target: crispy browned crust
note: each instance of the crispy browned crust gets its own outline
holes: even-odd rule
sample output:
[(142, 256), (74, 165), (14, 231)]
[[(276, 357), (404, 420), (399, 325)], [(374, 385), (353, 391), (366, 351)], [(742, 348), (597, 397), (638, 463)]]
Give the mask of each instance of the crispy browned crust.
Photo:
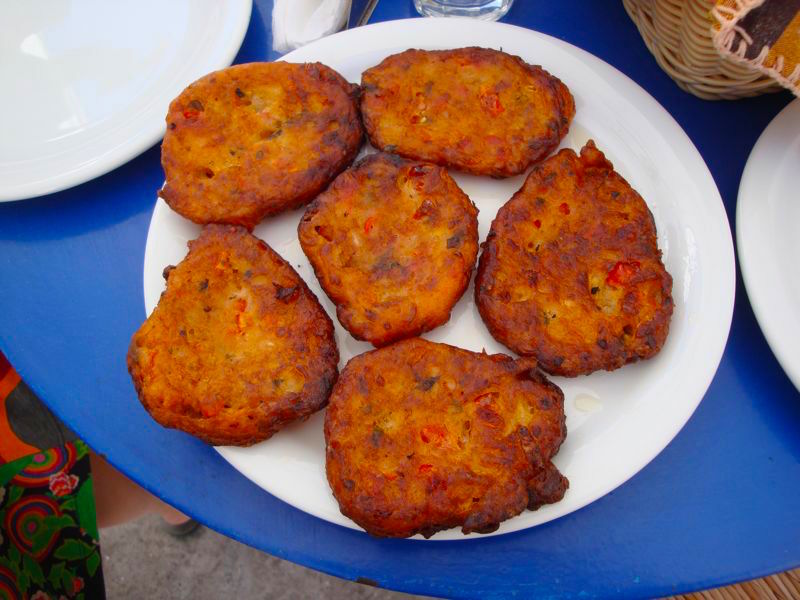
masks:
[(427, 537), (440, 530), (461, 526), (463, 532), (490, 533), (502, 522), (528, 509), (561, 500), (569, 484), (551, 462), (566, 434), (562, 392), (536, 369), (536, 362), (530, 359), (512, 360), (509, 356), (480, 354), (415, 338), (357, 356), (349, 361), (333, 390), (325, 421), (327, 479), (343, 513), (374, 536), (405, 537), (420, 533)]
[(372, 144), (379, 149), (481, 175), (504, 177), (524, 172), (528, 166), (543, 159), (555, 149), (568, 130), (575, 111), (573, 96), (562, 82), (539, 67), (527, 64), (521, 58), (491, 49), (471, 47), (449, 50), (428, 51), (412, 49), (391, 56), (362, 74), (361, 108), (366, 131)]
[(567, 148), (533, 169), (521, 189), (499, 210), (483, 248), (476, 277), (475, 294), (480, 315), (495, 338), (519, 354), (535, 357), (543, 370), (556, 375), (575, 376), (601, 369), (613, 370), (631, 362), (652, 357), (661, 349), (667, 336), (673, 307), (672, 280), (661, 260), (653, 217), (643, 199), (615, 170), (590, 140), (579, 155)]
[(298, 227), (300, 243), (326, 293), (336, 305), (338, 319), (354, 337), (380, 346), (428, 331), (448, 321), (452, 308), (467, 288), (478, 251), (477, 210), (444, 168), (427, 163), (412, 162), (393, 155), (380, 153), (368, 156), (342, 174), (308, 208)]
[(211, 444), (247, 446), (266, 439), (290, 422), (305, 418), (324, 407), (337, 376), (338, 353), (335, 342), (333, 324), (312, 293), (291, 266), (262, 241), (236, 226), (207, 225), (198, 239), (189, 243), (190, 252), (178, 266), (166, 269), (167, 287), (153, 313), (133, 336), (128, 353), (128, 368), (142, 404), (161, 425), (182, 430)]
[(162, 147), (162, 164), (167, 180), (159, 195), (178, 213), (197, 223), (230, 223), (252, 228), (263, 218), (304, 204), (325, 188), (355, 157), (362, 143), (363, 133), (357, 106), (358, 87), (350, 84), (335, 71), (319, 63), (299, 64), (276, 62), (238, 65), (209, 74), (190, 85), (171, 103), (167, 117), (167, 128)]

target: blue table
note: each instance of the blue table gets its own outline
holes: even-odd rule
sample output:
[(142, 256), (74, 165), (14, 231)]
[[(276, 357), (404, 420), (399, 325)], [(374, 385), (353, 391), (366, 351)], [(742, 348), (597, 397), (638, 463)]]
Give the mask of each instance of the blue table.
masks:
[[(653, 596), (689, 591), (759, 576), (800, 565), (800, 397), (783, 373), (761, 335), (739, 278), (732, 332), (721, 366), (697, 413), (665, 451), (627, 484), (582, 510), (532, 530), (472, 541), (436, 542), (381, 540), (313, 518), (266, 494), (227, 465), (212, 449), (188, 436), (158, 427), (138, 404), (123, 360), (130, 337), (145, 317), (142, 294), (142, 262), (149, 219), (162, 177), (157, 146), (114, 172), (73, 189), (36, 200), (0, 205), (0, 348), (38, 395), (91, 445), (137, 482), (216, 530), (264, 551), (342, 577), (415, 593), (454, 596)], [(504, 20), (554, 35), (593, 53), (625, 72), (655, 96), (686, 130), (709, 165), (733, 222), (738, 182), (750, 150), (761, 131), (790, 98), (788, 93), (734, 102), (704, 102), (679, 90), (655, 63), (619, 2), (519, 0)], [(238, 62), (270, 58), (270, 1), (258, 0)], [(410, 0), (381, 0), (371, 21), (415, 16)]]

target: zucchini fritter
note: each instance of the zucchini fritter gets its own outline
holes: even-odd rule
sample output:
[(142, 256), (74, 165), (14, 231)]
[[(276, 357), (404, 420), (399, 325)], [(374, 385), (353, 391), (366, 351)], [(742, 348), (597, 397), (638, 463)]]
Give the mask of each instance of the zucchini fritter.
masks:
[(371, 154), (342, 174), (308, 208), (298, 228), (300, 242), (324, 290), (337, 306), (337, 318), (354, 337), (380, 346), (430, 330), (447, 321), (452, 308), (466, 289), (477, 257), (477, 209), (443, 168), (428, 163), (412, 162), (393, 155)]
[(276, 62), (238, 65), (209, 74), (190, 85), (171, 103), (167, 117), (167, 128), (162, 147), (162, 163), (167, 181), (159, 194), (176, 212), (197, 223), (231, 223), (251, 228), (263, 218), (304, 204), (325, 188), (336, 175), (352, 162), (362, 144), (363, 132), (356, 103), (358, 89), (333, 70), (319, 63), (299, 64)]
[(375, 536), (406, 537), (419, 533), (428, 537), (440, 530), (460, 526), (464, 532), (490, 533), (503, 521), (529, 509), (561, 500), (569, 483), (551, 462), (566, 434), (562, 392), (538, 371), (534, 359), (512, 360), (509, 356), (479, 354), (415, 337), (350, 359), (332, 393), (325, 421), (327, 479), (343, 513)]
[(324, 407), (337, 374), (338, 352), (335, 344), (333, 324), (312, 293), (291, 266), (262, 241), (236, 226), (208, 225), (197, 240), (189, 242), (189, 255), (176, 267), (166, 268), (167, 287), (154, 311), (132, 338), (128, 354), (128, 367), (142, 404), (161, 425), (185, 431), (211, 444), (245, 446), (267, 439), (291, 421), (305, 418)]
[(579, 154), (567, 148), (533, 169), (520, 190), (499, 210), (482, 250), (474, 291), (481, 316), (495, 338), (519, 354), (535, 357), (543, 370), (556, 375), (575, 376), (601, 369), (613, 370), (631, 362), (652, 357), (660, 350), (667, 336), (673, 307), (672, 280), (661, 260), (653, 217), (643, 199), (618, 173), (590, 139)]
[(527, 64), (521, 58), (491, 49), (471, 47), (451, 50), (428, 51), (411, 49), (391, 56), (362, 74), (361, 108), (365, 127), (372, 144), (379, 149), (481, 175), (504, 177), (523, 173), (528, 166), (546, 157), (566, 134), (575, 111), (574, 101), (568, 89), (562, 82), (539, 67)]

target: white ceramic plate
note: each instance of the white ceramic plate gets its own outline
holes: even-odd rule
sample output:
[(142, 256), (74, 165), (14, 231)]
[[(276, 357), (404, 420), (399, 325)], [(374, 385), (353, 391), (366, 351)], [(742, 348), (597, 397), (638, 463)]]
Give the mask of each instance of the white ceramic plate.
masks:
[[(357, 83), (362, 70), (407, 47), (439, 48), (478, 45), (503, 49), (543, 66), (564, 80), (576, 97), (576, 118), (563, 145), (577, 149), (591, 137), (646, 200), (655, 217), (666, 266), (674, 278), (675, 310), (669, 337), (661, 353), (654, 359), (613, 372), (557, 381), (565, 393), (568, 436), (554, 462), (572, 483), (563, 501), (506, 521), (496, 533), (505, 533), (539, 524), (576, 510), (619, 486), (655, 457), (679, 431), (698, 405), (718, 366), (730, 326), (734, 294), (734, 262), (731, 235), (721, 199), (702, 158), (679, 126), (656, 101), (629, 79), (599, 59), (554, 38), (508, 25), (464, 20), (420, 19), (377, 24), (335, 35), (287, 55), (288, 61), (322, 61)], [(332, 522), (351, 527), (356, 526), (341, 515), (324, 476), (323, 414), (319, 414), (253, 447), (217, 449), (234, 467), (272, 494), (302, 510)], [(159, 200), (152, 219), (145, 256), (144, 285), (146, 308), (152, 311), (165, 284), (160, 274), (166, 265), (178, 263), (186, 252), (186, 242), (199, 234), (199, 228), (171, 211)], [(477, 351), (508, 352), (489, 335), (475, 308), (472, 286), (453, 310), (451, 321), (424, 337)], [(302, 210), (263, 222), (254, 232), (294, 265), (332, 316), (335, 308), (321, 290), (298, 243), (296, 229)], [(455, 174), (455, 178), (480, 209), (480, 238), (484, 239), (498, 208), (522, 185), (523, 177), (499, 180)], [(371, 347), (355, 340), (337, 324), (337, 338), (343, 362)], [(464, 539), (458, 529), (437, 534), (433, 539)]]
[(756, 317), (767, 340), (782, 367), (796, 387), (800, 390), (800, 279), (795, 276), (800, 259), (800, 205), (798, 194), (797, 176), (800, 163), (800, 99), (796, 99), (779, 113), (762, 134), (751, 152), (740, 183), (737, 207), (737, 241), (741, 268), (746, 289)]
[(23, 0), (0, 2), (0, 81), (4, 82), (0, 110), (0, 201), (18, 200), (62, 190), (104, 174), (149, 148), (163, 135), (168, 104), (186, 85), (208, 72), (229, 65), (238, 51), (250, 20), (252, 0)]

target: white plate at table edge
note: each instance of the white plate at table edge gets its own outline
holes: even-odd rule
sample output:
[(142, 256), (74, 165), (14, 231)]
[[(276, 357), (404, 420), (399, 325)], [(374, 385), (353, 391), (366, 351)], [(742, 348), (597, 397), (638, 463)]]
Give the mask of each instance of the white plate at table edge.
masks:
[[(730, 329), (735, 287), (733, 244), (727, 218), (719, 193), (701, 156), (673, 118), (639, 86), (602, 60), (555, 38), (510, 25), (462, 20), (414, 20), (381, 23), (337, 34), (290, 53), (284, 59), (296, 62), (320, 60), (357, 82), (360, 71), (389, 54), (410, 47), (440, 48), (479, 45), (503, 49), (547, 68), (571, 87), (577, 102), (576, 119), (562, 146), (578, 148), (591, 135), (617, 168), (645, 198), (655, 217), (665, 262), (675, 281), (673, 295), (676, 305), (669, 338), (658, 357), (609, 373), (598, 373), (575, 379), (553, 378), (564, 390), (569, 434), (554, 462), (570, 479), (572, 485), (562, 501), (505, 521), (494, 534), (503, 534), (537, 525), (573, 512), (615, 489), (644, 467), (673, 439), (696, 409), (716, 372)], [(307, 513), (347, 527), (358, 527), (341, 514), (324, 477), (323, 412), (292, 426), (267, 441), (249, 448), (220, 447), (216, 448), (231, 465), (268, 492)], [(186, 253), (185, 242), (198, 234), (200, 228), (177, 215), (159, 199), (152, 218), (145, 255), (144, 282), (145, 302), (149, 315), (165, 285), (160, 273), (167, 264), (176, 264)], [(447, 324), (423, 336), (478, 351), (511, 353), (491, 338), (474, 310), (471, 285)], [(264, 222), (254, 230), (297, 268), (330, 315), (336, 311), (322, 292), (296, 240), (296, 228), (302, 209)], [(453, 174), (480, 209), (480, 236), (483, 241), (494, 213), (522, 183), (524, 176), (502, 181)], [(372, 347), (352, 339), (337, 322), (337, 341), (344, 360)], [(473, 539), (456, 529), (437, 534), (432, 540)]]
[(800, 205), (797, 201), (796, 170), (800, 160), (800, 99), (793, 99), (770, 123), (758, 139), (747, 160), (740, 183), (737, 204), (736, 230), (739, 261), (746, 290), (758, 323), (778, 361), (796, 388), (800, 391), (800, 318), (797, 313), (800, 302), (800, 286), (791, 274), (795, 272), (800, 258), (800, 247), (796, 239)]
[[(22, 201), (65, 190), (105, 174), (134, 158), (156, 143), (164, 134), (167, 105), (184, 87), (205, 73), (230, 65), (240, 48), (249, 25), (252, 9), (252, 0), (237, 0), (218, 4), (224, 19), (209, 13), (207, 27), (201, 28), (195, 23), (191, 24), (197, 43), (181, 54), (181, 62), (173, 65), (168, 75), (169, 79), (154, 96), (142, 96), (122, 105), (116, 113), (85, 123), (77, 133), (70, 135), (70, 145), (57, 149), (43, 148), (43, 156), (20, 162), (35, 173), (37, 178), (9, 183), (0, 176), (0, 202)], [(40, 37), (37, 33), (24, 40), (20, 47), (26, 53), (36, 55), (45, 51), (32, 48), (24, 49), (29, 38)], [(202, 6), (194, 6), (195, 15), (202, 14)], [(37, 41), (38, 46), (46, 47), (47, 39)], [(1, 168), (16, 169), (16, 165), (12, 162)], [(214, 34), (210, 44), (207, 35), (213, 28)], [(144, 31), (141, 38), (153, 44)], [(95, 27), (103, 27), (105, 23), (97, 23)], [(96, 30), (94, 26), (86, 26), (88, 30)], [(73, 110), (84, 110), (80, 105)], [(163, 14), (154, 16), (163, 20)]]

